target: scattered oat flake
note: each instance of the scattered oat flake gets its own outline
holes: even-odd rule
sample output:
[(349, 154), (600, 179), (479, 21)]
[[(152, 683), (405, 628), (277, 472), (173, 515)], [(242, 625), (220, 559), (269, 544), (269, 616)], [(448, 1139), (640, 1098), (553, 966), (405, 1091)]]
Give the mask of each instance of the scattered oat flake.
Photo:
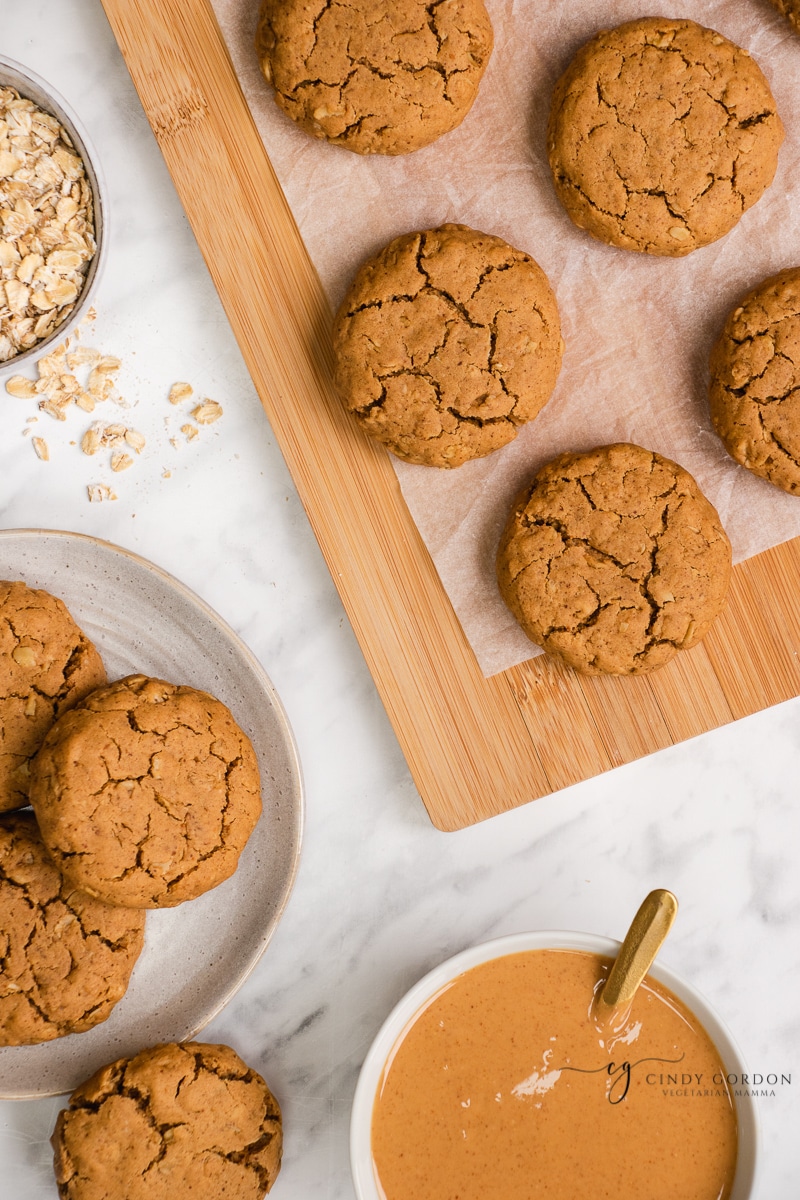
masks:
[(146, 440), (141, 433), (128, 427), (125, 432), (125, 441), (138, 455), (145, 446)]
[(81, 391), (74, 397), (76, 405), (82, 410), (86, 412), (93, 412), (95, 408), (96, 404), (95, 398), (85, 391)]
[(64, 352), (65, 348), (63, 345), (59, 345), (47, 355), (37, 360), (37, 369), (40, 377), (50, 376), (54, 375), (59, 376), (67, 372), (68, 366)]
[(171, 471), (167, 469), (165, 469), (162, 473), (162, 478), (166, 479), (170, 479), (171, 477)]
[(121, 424), (107, 424), (102, 431), (102, 445), (114, 448), (121, 446), (124, 443), (127, 431), (126, 425)]
[(98, 350), (87, 346), (80, 346), (67, 354), (67, 362), (70, 369), (74, 371), (77, 368), (84, 365), (95, 366), (102, 356)]
[(90, 502), (101, 502), (105, 500), (117, 500), (118, 498), (115, 492), (107, 484), (92, 484), (87, 486), (87, 493)]
[(95, 454), (100, 447), (101, 437), (99, 430), (96, 426), (91, 426), (84, 434), (80, 443), (83, 453), (90, 456)]
[(26, 399), (35, 398), (37, 394), (35, 387), (34, 381), (20, 375), (15, 375), (7, 380), (5, 386), (7, 392), (11, 395), (17, 398)]
[(102, 374), (114, 373), (121, 368), (121, 360), (114, 356), (103, 356), (97, 363), (94, 369)]
[(187, 423), (181, 426), (181, 431), (185, 436), (188, 441), (192, 441), (198, 436), (199, 432), (196, 426)]
[(87, 389), (90, 395), (96, 400), (105, 400), (107, 395), (106, 389), (108, 382), (105, 373), (101, 372), (97, 366), (89, 374), (87, 385)]
[(212, 400), (206, 400), (201, 404), (196, 407), (191, 414), (199, 425), (207, 425), (212, 423), (219, 419), (223, 414), (222, 406)]
[(129, 455), (120, 451), (113, 453), (111, 460), (111, 469), (115, 472), (120, 472), (127, 469), (133, 465), (133, 458)]
[(45, 440), (40, 437), (32, 437), (32, 445), (38, 458), (44, 461), (49, 461), (49, 449)]
[(62, 421), (66, 421), (66, 413), (64, 410), (66, 406), (61, 406), (53, 401), (48, 400), (46, 401), (41, 401), (38, 406), (40, 410), (47, 413), (55, 419)]
[(193, 393), (193, 389), (190, 384), (183, 382), (176, 382), (171, 387), (169, 393), (169, 402), (175, 406), (184, 400), (189, 398)]
[(68, 373), (61, 376), (60, 380), (63, 391), (69, 396), (73, 396), (81, 390), (77, 379), (72, 373)]

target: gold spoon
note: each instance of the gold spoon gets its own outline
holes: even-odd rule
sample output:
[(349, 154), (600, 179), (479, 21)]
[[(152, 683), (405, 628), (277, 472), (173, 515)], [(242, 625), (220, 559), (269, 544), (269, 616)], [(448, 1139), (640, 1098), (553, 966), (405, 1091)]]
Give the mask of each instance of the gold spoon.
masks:
[(609, 1020), (615, 1013), (629, 1008), (636, 992), (650, 968), (666, 937), (676, 916), (678, 903), (673, 893), (665, 889), (657, 889), (648, 894), (635, 915), (607, 978), (595, 999), (595, 1011), (601, 1021)]

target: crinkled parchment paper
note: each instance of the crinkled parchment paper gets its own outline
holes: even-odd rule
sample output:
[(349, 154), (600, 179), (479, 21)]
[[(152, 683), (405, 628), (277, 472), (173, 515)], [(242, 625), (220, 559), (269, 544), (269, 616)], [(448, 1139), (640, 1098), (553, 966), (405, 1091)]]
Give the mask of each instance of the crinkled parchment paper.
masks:
[[(706, 399), (708, 354), (727, 313), (745, 291), (770, 274), (800, 262), (800, 38), (766, 0), (709, 0), (705, 3), (596, 0), (486, 0), (495, 29), (495, 48), (475, 105), (461, 126), (429, 147), (399, 158), (363, 157), (308, 137), (280, 112), (260, 74), (252, 47), (259, 0), (213, 0), (229, 49), (272, 162), (333, 306), (338, 306), (358, 265), (396, 235), (454, 220), (497, 235), (531, 254), (546, 272), (557, 294), (566, 346), (562, 372), (547, 408), (507, 448), (451, 472), (395, 462), (402, 490), (484, 673), (490, 676), (536, 653), (501, 601), (493, 575), (496, 544), (514, 494), (554, 454), (620, 440), (634, 441), (678, 461), (694, 475), (718, 510), (732, 542), (737, 562), (800, 533), (800, 501), (733, 464), (710, 426)], [(700, 20), (749, 50), (769, 80), (787, 133), (773, 186), (724, 239), (683, 259), (667, 260), (606, 247), (575, 228), (555, 198), (546, 161), (545, 132), (551, 90), (577, 48), (598, 30), (657, 12)]]

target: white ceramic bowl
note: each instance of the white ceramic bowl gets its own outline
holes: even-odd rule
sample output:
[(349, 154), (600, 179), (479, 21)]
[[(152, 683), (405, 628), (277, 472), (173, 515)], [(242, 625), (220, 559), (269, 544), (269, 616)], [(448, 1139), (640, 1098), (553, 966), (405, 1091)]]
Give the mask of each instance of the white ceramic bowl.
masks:
[(55, 117), (66, 130), (83, 162), (93, 198), (96, 251), (87, 270), (84, 283), (71, 314), (47, 336), (26, 351), (5, 362), (0, 362), (0, 378), (17, 372), (45, 353), (47, 346), (64, 338), (86, 314), (96, 292), (105, 262), (108, 239), (108, 223), (105, 185), (95, 152), (81, 123), (67, 103), (49, 84), (28, 68), (0, 55), (0, 84), (14, 88), (21, 95)]
[[(453, 978), (472, 968), (492, 959), (531, 950), (558, 949), (585, 951), (611, 958), (616, 956), (621, 944), (611, 939), (584, 933), (557, 931), (540, 931), (510, 935), (467, 949), (436, 967), (415, 985), (397, 1004), (379, 1031), (362, 1066), (352, 1106), (350, 1137), (351, 1170), (358, 1200), (385, 1200), (376, 1185), (371, 1156), (371, 1122), (373, 1105), (383, 1068), (392, 1048), (406, 1027), (428, 1000)], [(740, 1076), (747, 1071), (740, 1052), (727, 1029), (711, 1005), (698, 991), (658, 962), (649, 974), (667, 987), (697, 1016), (716, 1047), (728, 1074)], [(734, 1096), (738, 1125), (738, 1152), (736, 1176), (730, 1200), (749, 1200), (755, 1193), (759, 1138), (756, 1108), (751, 1097)]]

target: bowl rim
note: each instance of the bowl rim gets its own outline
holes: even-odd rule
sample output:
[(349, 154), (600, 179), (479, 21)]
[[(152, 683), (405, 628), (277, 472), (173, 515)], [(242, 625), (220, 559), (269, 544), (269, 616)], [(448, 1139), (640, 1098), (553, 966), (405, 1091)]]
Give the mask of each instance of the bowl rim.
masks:
[[(56, 118), (66, 129), (83, 163), (93, 199), (94, 234), (96, 249), (87, 269), (84, 282), (71, 314), (45, 337), (26, 350), (10, 359), (0, 363), (0, 379), (30, 365), (47, 352), (47, 348), (67, 337), (84, 317), (96, 293), (107, 261), (109, 225), (106, 183), (95, 147), (82, 122), (70, 105), (52, 85), (23, 63), (0, 54), (0, 86), (11, 87)], [(41, 95), (29, 95), (25, 90), (26, 84)]]
[[(580, 950), (614, 958), (622, 943), (606, 936), (575, 931), (541, 930), (506, 935), (465, 949), (440, 963), (426, 974), (401, 997), (379, 1029), (362, 1064), (352, 1102), (350, 1132), (350, 1158), (352, 1178), (357, 1200), (386, 1200), (376, 1183), (372, 1166), (371, 1145), (371, 1117), (374, 1100), (384, 1065), (392, 1048), (426, 1002), (448, 982), (464, 972), (489, 960), (529, 950), (549, 949)], [(658, 960), (648, 974), (675, 994), (698, 1018), (719, 1052), (728, 1074), (747, 1073), (746, 1064), (738, 1045), (714, 1007), (699, 990)], [(734, 1094), (734, 1101), (738, 1126), (737, 1164), (734, 1184), (728, 1200), (746, 1200), (755, 1195), (756, 1180), (761, 1159), (759, 1118), (752, 1095)]]

